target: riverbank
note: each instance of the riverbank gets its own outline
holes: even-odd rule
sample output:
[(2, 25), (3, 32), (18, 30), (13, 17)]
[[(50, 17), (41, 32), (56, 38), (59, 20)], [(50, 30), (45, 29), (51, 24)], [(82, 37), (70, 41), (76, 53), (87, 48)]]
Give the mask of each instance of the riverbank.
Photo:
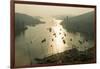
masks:
[(59, 53), (46, 57), (42, 59), (38, 58), (35, 58), (35, 60), (36, 60), (38, 64), (47, 64), (51, 63), (60, 64), (81, 64), (88, 63), (92, 63), (96, 61), (95, 58), (95, 52), (94, 54), (95, 48), (93, 47), (91, 48), (87, 49), (89, 50), (83, 51), (79, 51), (75, 48), (71, 49), (72, 50), (67, 50), (61, 53)]

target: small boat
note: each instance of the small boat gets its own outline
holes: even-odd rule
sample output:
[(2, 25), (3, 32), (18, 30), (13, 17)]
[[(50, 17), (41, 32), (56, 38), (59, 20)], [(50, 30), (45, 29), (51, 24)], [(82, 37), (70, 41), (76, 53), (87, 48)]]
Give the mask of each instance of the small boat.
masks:
[(52, 32), (52, 28), (46, 28), (50, 31), (48, 32)]
[(46, 40), (45, 38), (41, 41), (42, 43), (46, 42)]
[(66, 44), (65, 40), (63, 40), (63, 43)]
[(72, 41), (72, 39), (69, 40)]
[(52, 34), (56, 37), (56, 33)]
[(79, 43), (82, 44), (82, 41), (79, 40)]
[(66, 36), (65, 32), (64, 35), (65, 36)]
[(64, 37), (61, 38), (64, 39)]
[(60, 32), (59, 35), (61, 34)]
[(51, 46), (52, 48), (52, 45)]
[(54, 39), (51, 40), (54, 41)]

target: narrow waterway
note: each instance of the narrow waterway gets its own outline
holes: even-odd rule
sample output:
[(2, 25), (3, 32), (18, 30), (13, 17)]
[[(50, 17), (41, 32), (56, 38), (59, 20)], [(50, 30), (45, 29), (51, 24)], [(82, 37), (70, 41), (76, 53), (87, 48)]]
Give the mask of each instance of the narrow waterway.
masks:
[(35, 62), (34, 58), (43, 58), (51, 55), (54, 54), (62, 52), (66, 50), (72, 49), (74, 47), (78, 49), (79, 51), (83, 51), (93, 46), (93, 44), (94, 46), (93, 41), (89, 41), (85, 42), (82, 44), (81, 45), (80, 41), (84, 41), (84, 37), (81, 36), (79, 32), (72, 34), (74, 33), (66, 32), (68, 31), (64, 29), (60, 24), (62, 21), (63, 20), (58, 20), (54, 18), (50, 17), (44, 17), (40, 20), (46, 22), (43, 24), (39, 24), (35, 26), (27, 26), (28, 29), (23, 32), (25, 33), (22, 33), (18, 36), (16, 37), (15, 42), (15, 51), (16, 55), (15, 53), (16, 59), (15, 57), (16, 65), (16, 66), (25, 65), (29, 65), (32, 60), (32, 63), (36, 64), (36, 60)]

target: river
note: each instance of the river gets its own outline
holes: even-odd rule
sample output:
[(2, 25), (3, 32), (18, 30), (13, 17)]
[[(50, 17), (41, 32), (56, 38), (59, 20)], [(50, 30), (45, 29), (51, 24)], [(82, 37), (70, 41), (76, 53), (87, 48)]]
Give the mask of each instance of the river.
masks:
[(36, 64), (36, 60), (35, 62), (34, 58), (43, 58), (49, 56), (53, 54), (60, 53), (66, 50), (73, 49), (71, 48), (76, 47), (79, 51), (83, 51), (93, 46), (93, 44), (94, 46), (93, 41), (87, 41), (86, 43), (86, 40), (83, 44), (79, 43), (79, 39), (80, 41), (84, 41), (84, 37), (81, 36), (79, 32), (72, 34), (74, 33), (66, 32), (68, 31), (64, 29), (60, 24), (62, 21), (63, 20), (58, 20), (54, 18), (50, 17), (44, 17), (41, 19), (39, 20), (46, 22), (43, 24), (39, 24), (35, 26), (27, 26), (28, 29), (24, 31), (24, 35), (22, 32), (19, 36), (16, 36), (15, 43), (15, 58), (16, 66), (27, 65), (29, 65), (32, 60), (32, 63)]

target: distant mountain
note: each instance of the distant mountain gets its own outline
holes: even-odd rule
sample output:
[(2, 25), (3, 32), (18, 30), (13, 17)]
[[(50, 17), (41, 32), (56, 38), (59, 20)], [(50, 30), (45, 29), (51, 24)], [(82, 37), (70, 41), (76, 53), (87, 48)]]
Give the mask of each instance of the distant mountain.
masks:
[(94, 11), (86, 13), (85, 14), (74, 17), (70, 18), (69, 19), (66, 15), (66, 17), (61, 24), (61, 26), (62, 24), (64, 28), (68, 30), (67, 31), (75, 33), (73, 32), (80, 32), (81, 34), (86, 36), (87, 37), (89, 38), (87, 39), (93, 39), (94, 33)]
[[(59, 20), (64, 20), (65, 19), (67, 15), (58, 15), (56, 16), (52, 16), (55, 18)], [(74, 17), (70, 15), (69, 18)]]
[(30, 25), (35, 26), (35, 25), (43, 23), (43, 21), (42, 23), (39, 19), (39, 17), (34, 17), (24, 14), (19, 13), (15, 13), (15, 21), (16, 25), (18, 23), (24, 23), (26, 25)]
[(34, 17), (24, 14), (19, 13), (15, 13), (15, 31), (16, 35), (21, 33), (22, 32), (26, 29), (28, 28), (26, 27), (27, 25), (32, 26), (36, 26), (36, 25), (44, 23), (45, 22), (40, 21), (39, 17)]

